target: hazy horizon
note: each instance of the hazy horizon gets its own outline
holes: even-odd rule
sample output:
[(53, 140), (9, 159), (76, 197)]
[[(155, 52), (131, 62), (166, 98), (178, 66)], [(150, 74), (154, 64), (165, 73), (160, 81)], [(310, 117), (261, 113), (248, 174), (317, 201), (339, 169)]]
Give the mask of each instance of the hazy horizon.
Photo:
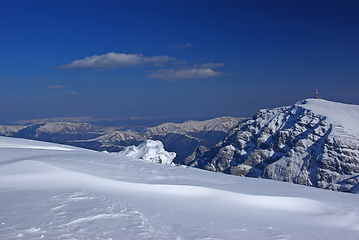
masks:
[[(217, 117), (190, 116), (169, 116), (147, 117), (139, 117), (117, 118), (95, 118), (85, 116), (81, 117), (61, 117), (55, 118), (33, 119), (26, 119), (10, 122), (0, 123), (0, 125), (28, 125), (41, 123), (48, 122), (61, 122), (84, 123), (89, 123), (94, 125), (105, 126), (126, 126), (137, 127), (144, 126), (148, 127), (155, 126), (165, 123), (169, 122), (176, 123), (181, 123), (192, 120), (197, 121), (203, 121), (212, 119)], [(232, 116), (219, 116), (222, 117), (234, 117)]]

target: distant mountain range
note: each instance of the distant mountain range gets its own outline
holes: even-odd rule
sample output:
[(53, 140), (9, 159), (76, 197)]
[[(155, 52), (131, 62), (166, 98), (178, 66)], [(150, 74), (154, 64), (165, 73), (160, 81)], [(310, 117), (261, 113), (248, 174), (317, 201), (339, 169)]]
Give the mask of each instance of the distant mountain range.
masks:
[(230, 131), (222, 141), (208, 151), (199, 151), (186, 159), (186, 164), (192, 166), (212, 171), (222, 172), (236, 175), (271, 179), (328, 189), (350, 192), (359, 192), (359, 105), (344, 104), (318, 99), (306, 99), (291, 106), (260, 110), (253, 118), (240, 123)]
[(139, 126), (154, 127), (166, 122), (181, 123), (189, 119), (194, 120), (203, 120), (203, 117), (193, 116), (184, 116), (168, 117), (164, 116), (156, 117), (138, 117), (116, 118), (94, 118), (85, 116), (83, 117), (68, 117), (50, 118), (42, 119), (22, 120), (10, 123), (10, 125), (19, 125), (26, 126), (34, 124), (51, 123), (61, 122), (82, 123), (87, 123), (100, 126), (124, 126), (137, 127)]
[(101, 151), (118, 152), (129, 146), (142, 144), (145, 140), (160, 140), (163, 144), (166, 151), (177, 153), (173, 163), (186, 165), (207, 170), (242, 176), (270, 179), (295, 183), (315, 187), (347, 192), (359, 193), (359, 106), (332, 102), (320, 99), (307, 99), (290, 106), (260, 110), (251, 119), (230, 117), (221, 117), (203, 121), (188, 121), (181, 123), (164, 123), (153, 127), (125, 126), (116, 127), (110, 126), (102, 126), (85, 122), (92, 119), (83, 118), (79, 119), (47, 119), (22, 122), (24, 125), (0, 125), (0, 135), (39, 140), (76, 146)]
[(22, 138), (65, 144), (96, 150), (100, 151), (117, 152), (123, 150), (126, 146), (137, 145), (148, 139), (162, 141), (167, 151), (178, 153), (173, 163), (183, 164), (188, 156), (197, 148), (206, 149), (210, 148), (223, 139), (230, 129), (231, 129), (240, 122), (246, 120), (245, 118), (227, 117), (220, 117), (204, 121), (187, 121), (183, 123), (165, 123), (154, 127), (102, 126), (88, 123), (85, 121), (95, 121), (90, 118), (74, 118), (44, 119), (18, 122), (19, 125), (0, 125), (0, 135)]

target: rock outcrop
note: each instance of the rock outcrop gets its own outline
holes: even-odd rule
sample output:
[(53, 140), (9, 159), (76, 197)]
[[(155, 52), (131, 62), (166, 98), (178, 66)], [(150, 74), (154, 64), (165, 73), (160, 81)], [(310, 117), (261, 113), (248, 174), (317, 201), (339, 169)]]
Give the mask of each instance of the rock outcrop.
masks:
[(187, 165), (194, 166), (208, 170), (243, 176), (264, 178), (341, 191), (350, 192), (358, 192), (359, 180), (359, 106), (332, 102), (319, 99), (306, 99), (291, 106), (260, 110), (253, 118), (241, 123), (230, 131), (224, 140), (208, 151), (192, 159)]

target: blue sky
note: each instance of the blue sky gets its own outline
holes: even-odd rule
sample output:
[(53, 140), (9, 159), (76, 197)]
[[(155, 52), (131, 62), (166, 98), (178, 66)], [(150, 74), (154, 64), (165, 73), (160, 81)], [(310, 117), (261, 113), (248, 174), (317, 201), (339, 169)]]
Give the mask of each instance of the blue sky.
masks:
[(259, 109), (293, 104), (299, 100), (313, 96), (317, 86), (321, 98), (359, 105), (359, 1), (303, 0), (194, 1), (63, 1), (34, 1), (0, 0), (0, 123), (37, 118), (89, 116), (99, 118), (182, 116), (199, 119), (228, 115), (250, 117)]

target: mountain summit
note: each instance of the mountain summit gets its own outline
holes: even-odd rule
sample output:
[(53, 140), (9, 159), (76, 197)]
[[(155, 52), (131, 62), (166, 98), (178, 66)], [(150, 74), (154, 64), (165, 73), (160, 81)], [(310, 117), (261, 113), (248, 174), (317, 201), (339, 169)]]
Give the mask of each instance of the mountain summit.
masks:
[(359, 192), (359, 106), (333, 102), (321, 99), (307, 99), (290, 106), (259, 110), (251, 119), (241, 123), (231, 130), (222, 142), (187, 164), (208, 170), (227, 173), (236, 175), (271, 179), (328, 189), (349, 192)]

